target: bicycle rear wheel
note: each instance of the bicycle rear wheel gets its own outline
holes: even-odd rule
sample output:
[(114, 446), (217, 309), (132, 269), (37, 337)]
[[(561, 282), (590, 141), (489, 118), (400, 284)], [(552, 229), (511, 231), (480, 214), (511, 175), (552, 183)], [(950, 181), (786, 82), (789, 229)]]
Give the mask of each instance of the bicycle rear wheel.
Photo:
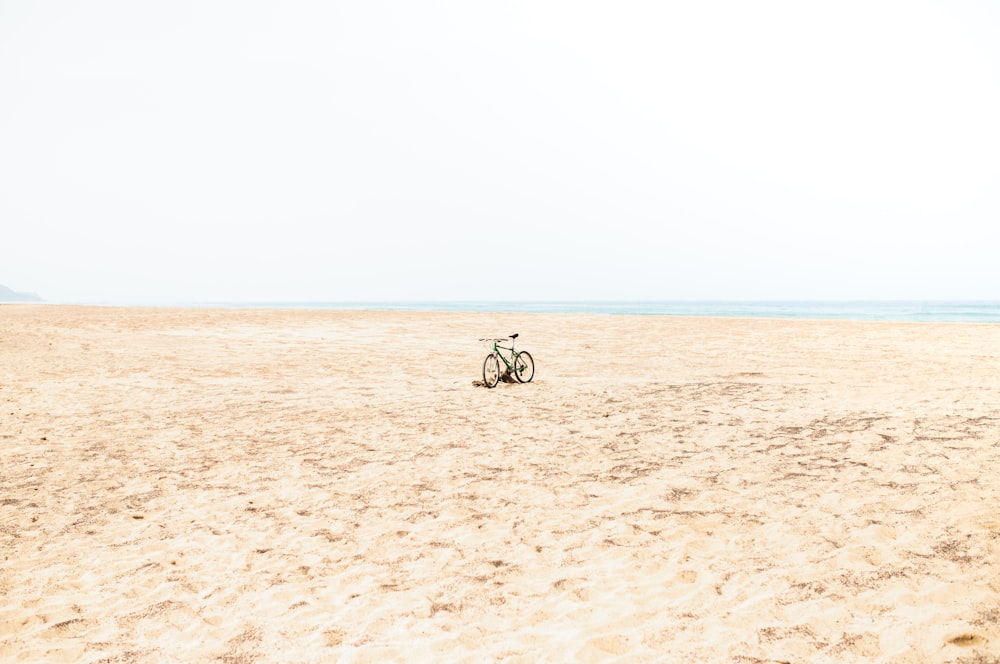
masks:
[(483, 379), (484, 383), (487, 388), (493, 388), (498, 384), (500, 377), (500, 371), (499, 360), (495, 353), (491, 353), (485, 359), (483, 367)]
[(522, 351), (517, 353), (514, 359), (514, 374), (517, 380), (522, 383), (527, 383), (532, 380), (534, 372), (534, 364), (532, 356), (527, 351)]

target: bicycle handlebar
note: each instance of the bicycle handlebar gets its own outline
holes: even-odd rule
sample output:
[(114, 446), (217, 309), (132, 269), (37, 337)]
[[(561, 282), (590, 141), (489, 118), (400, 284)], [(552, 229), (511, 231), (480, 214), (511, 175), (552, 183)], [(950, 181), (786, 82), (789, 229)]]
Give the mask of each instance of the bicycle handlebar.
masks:
[(514, 339), (518, 338), (519, 334), (518, 333), (514, 333), (504, 338), (482, 338), (478, 340), (482, 342), (487, 342), (491, 341), (494, 342), (498, 342), (505, 341), (509, 339)]

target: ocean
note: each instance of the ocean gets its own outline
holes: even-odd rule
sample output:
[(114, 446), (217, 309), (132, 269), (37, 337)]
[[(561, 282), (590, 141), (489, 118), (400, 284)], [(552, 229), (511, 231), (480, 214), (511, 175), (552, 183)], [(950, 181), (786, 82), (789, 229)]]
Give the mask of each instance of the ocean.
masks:
[(749, 317), (804, 319), (873, 321), (954, 322), (1000, 323), (1000, 301), (506, 301), (333, 301), (329, 302), (229, 302), (173, 303), (169, 306), (200, 307), (346, 310), (478, 312), (576, 313), (622, 315)]

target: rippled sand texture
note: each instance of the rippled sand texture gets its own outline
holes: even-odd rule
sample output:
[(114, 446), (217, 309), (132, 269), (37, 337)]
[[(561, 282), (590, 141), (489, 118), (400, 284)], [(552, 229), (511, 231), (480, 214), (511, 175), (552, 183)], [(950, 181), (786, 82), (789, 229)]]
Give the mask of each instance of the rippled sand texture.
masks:
[[(120, 309), (44, 306), (0, 306), (0, 660), (108, 662), (277, 661), (780, 661), (993, 662), (1000, 651), (1000, 325), (858, 323), (621, 316)], [(477, 337), (515, 332), (538, 364), (534, 383), (476, 387), (485, 353)]]

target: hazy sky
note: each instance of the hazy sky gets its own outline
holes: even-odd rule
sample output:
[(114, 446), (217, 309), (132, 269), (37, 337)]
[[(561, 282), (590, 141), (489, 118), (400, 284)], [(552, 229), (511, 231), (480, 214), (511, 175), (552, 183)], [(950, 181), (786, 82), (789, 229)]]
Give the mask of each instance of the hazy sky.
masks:
[(646, 299), (1000, 298), (1000, 4), (987, 2), (744, 2), (545, 2), (428, 2), (66, 1), (0, 0), (0, 283), (56, 301)]

